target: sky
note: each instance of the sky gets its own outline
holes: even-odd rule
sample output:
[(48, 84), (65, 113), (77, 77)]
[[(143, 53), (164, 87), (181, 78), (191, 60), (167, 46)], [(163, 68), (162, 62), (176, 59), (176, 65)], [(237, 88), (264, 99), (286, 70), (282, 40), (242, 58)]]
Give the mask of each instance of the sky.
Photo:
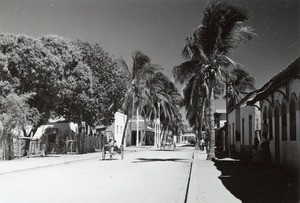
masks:
[[(180, 54), (184, 46), (186, 37), (192, 34), (194, 29), (200, 25), (203, 15), (203, 10), (210, 0), (0, 0), (0, 33), (25, 34), (36, 37), (53, 34), (72, 39), (81, 39), (93, 43), (99, 43), (105, 51), (117, 58), (124, 58), (127, 64), (131, 64), (131, 54), (138, 49), (151, 57), (153, 63), (161, 65), (167, 75), (171, 77), (173, 67), (185, 61)], [(242, 64), (244, 69), (248, 71), (256, 80), (256, 87), (259, 88), (300, 56), (300, 0), (227, 0), (232, 4), (242, 7), (247, 10), (249, 18), (245, 24), (254, 28), (257, 35), (255, 40), (245, 45), (229, 56), (233, 59)], [(224, 100), (216, 103), (216, 108), (224, 108)]]

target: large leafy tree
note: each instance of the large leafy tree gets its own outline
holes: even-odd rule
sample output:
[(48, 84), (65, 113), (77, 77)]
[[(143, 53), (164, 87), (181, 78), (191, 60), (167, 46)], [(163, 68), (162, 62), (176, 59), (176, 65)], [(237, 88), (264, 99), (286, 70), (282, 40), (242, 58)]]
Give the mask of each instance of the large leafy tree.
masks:
[(88, 117), (94, 117), (93, 122), (100, 123), (106, 125), (110, 124), (113, 120), (115, 112), (122, 107), (121, 99), (123, 98), (126, 91), (126, 85), (127, 79), (119, 70), (117, 65), (108, 54), (102, 48), (99, 44), (91, 44), (79, 40), (75, 43), (80, 49), (82, 59), (83, 63), (89, 66), (91, 70), (92, 74), (94, 78), (92, 85), (93, 92), (90, 92), (94, 102), (91, 102), (91, 106)]
[[(59, 102), (60, 102), (55, 112), (55, 115), (64, 117), (69, 120), (80, 124), (84, 120), (88, 125), (100, 124), (109, 125), (113, 120), (114, 113), (118, 107), (118, 103), (124, 91), (124, 79), (118, 71), (110, 56), (97, 44), (92, 45), (91, 43), (80, 41), (82, 40), (73, 41), (55, 36), (47, 36), (40, 38), (44, 45), (51, 53), (60, 57), (60, 63), (58, 67), (58, 78), (57, 82), (60, 87), (57, 94)], [(111, 105), (115, 108), (110, 108)]]
[[(17, 131), (21, 131), (24, 126), (34, 124), (38, 121), (40, 115), (36, 108), (31, 108), (28, 104), (28, 100), (34, 95), (30, 94), (16, 94), (16, 89), (18, 85), (18, 80), (11, 82), (7, 79), (11, 78), (7, 74), (2, 74), (0, 77), (1, 78), (0, 83), (0, 142), (2, 158), (5, 160), (13, 158), (12, 148), (13, 144), (12, 139)], [(8, 73), (7, 64), (7, 60), (6, 56), (0, 53), (0, 69), (2, 73)]]
[(173, 74), (176, 80), (182, 82), (189, 81), (198, 77), (203, 77), (203, 80), (196, 85), (195, 88), (200, 88), (196, 86), (205, 85), (207, 90), (208, 113), (209, 123), (208, 129), (210, 142), (209, 143), (209, 149), (207, 159), (211, 159), (215, 158), (214, 146), (215, 144), (214, 119), (214, 110), (215, 88), (218, 84), (222, 84), (227, 67), (236, 67), (239, 65), (228, 57), (229, 53), (237, 49), (241, 45), (253, 39), (254, 34), (252, 28), (244, 25), (243, 22), (247, 20), (247, 16), (245, 10), (232, 5), (226, 2), (213, 1), (205, 8), (203, 18), (201, 24), (194, 32), (192, 36), (187, 37), (185, 46), (182, 52), (182, 54), (187, 61), (178, 66), (174, 67)]
[(5, 35), (0, 35), (2, 45), (0, 45), (2, 53), (7, 57), (7, 68), (1, 72), (2, 77), (2, 81), (6, 81), (15, 86), (15, 91), (18, 95), (34, 93), (27, 101), (31, 108), (35, 108), (42, 114), (37, 125), (44, 123), (49, 117), (51, 110), (56, 106), (55, 98), (57, 87), (53, 81), (53, 76), (55, 76), (55, 64), (56, 62), (55, 57), (48, 52), (39, 40), (23, 35), (19, 36)]
[[(6, 58), (6, 68), (1, 70), (1, 80), (13, 85), (17, 94), (29, 94), (33, 95), (27, 101), (31, 108), (35, 108), (39, 111), (41, 115), (40, 119), (35, 128), (44, 123), (52, 116), (62, 116), (69, 120), (74, 122), (85, 121), (91, 125), (97, 123), (110, 124), (113, 119), (113, 110), (117, 109), (117, 104), (121, 97), (124, 90), (124, 80), (110, 57), (98, 44), (92, 45), (86, 42), (69, 40), (58, 36), (44, 36), (38, 39), (22, 35), (18, 36), (0, 34), (0, 51)], [(113, 105), (116, 108), (108, 108)]]

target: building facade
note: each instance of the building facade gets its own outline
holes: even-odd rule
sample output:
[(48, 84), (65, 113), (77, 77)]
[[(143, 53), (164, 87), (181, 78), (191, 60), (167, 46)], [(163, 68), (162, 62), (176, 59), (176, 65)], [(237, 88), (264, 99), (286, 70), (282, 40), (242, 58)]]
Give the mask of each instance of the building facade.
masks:
[(238, 103), (234, 106), (228, 111), (228, 137), (230, 146), (230, 150), (233, 152), (239, 153), (241, 156), (251, 158), (251, 152), (253, 143), (256, 136), (260, 139), (260, 134), (261, 126), (260, 117), (259, 102), (254, 103), (251, 107), (246, 105), (248, 100), (252, 99), (255, 95), (256, 91), (250, 93)]
[(289, 66), (274, 77), (261, 88), (259, 89), (257, 95), (247, 104), (252, 105), (259, 101), (261, 108), (262, 133), (265, 133), (270, 142), (270, 149), (273, 163), (278, 164), (292, 168), (300, 168), (300, 57), (291, 64)]

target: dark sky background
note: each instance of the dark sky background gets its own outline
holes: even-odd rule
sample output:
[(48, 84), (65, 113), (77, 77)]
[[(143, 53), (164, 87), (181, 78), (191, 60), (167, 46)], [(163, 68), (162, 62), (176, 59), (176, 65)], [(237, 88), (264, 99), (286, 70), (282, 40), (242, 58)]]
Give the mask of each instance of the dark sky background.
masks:
[[(209, 1), (205, 0), (0, 0), (0, 33), (26, 34), (31, 36), (38, 37), (42, 35), (55, 34), (66, 38), (87, 40), (92, 43), (100, 43), (105, 51), (116, 57), (123, 57), (130, 65), (132, 52), (139, 49), (151, 57), (153, 62), (162, 66), (166, 74), (170, 76), (173, 67), (183, 62), (180, 52), (184, 45), (186, 36), (191, 35), (193, 31), (202, 22), (203, 10)], [(229, 0), (233, 4), (243, 7), (248, 11), (249, 20), (245, 23), (254, 28), (258, 36), (256, 40), (242, 47), (236, 53), (229, 55), (233, 59), (242, 64), (247, 71), (256, 79), (256, 88), (260, 87), (287, 66), (300, 56), (300, 0)], [(217, 103), (216, 108), (225, 107), (221, 100)]]

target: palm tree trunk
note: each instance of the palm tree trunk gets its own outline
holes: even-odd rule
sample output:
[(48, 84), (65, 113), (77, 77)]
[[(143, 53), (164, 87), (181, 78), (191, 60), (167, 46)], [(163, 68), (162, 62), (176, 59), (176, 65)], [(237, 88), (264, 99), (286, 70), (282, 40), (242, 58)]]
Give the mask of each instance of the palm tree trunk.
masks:
[(209, 115), (209, 148), (207, 156), (207, 160), (211, 160), (215, 158), (215, 149), (214, 151), (215, 145), (215, 138), (214, 121), (214, 89), (212, 81), (209, 86), (209, 113), (208, 111)]
[(228, 123), (228, 95), (227, 97), (228, 93), (228, 80), (227, 76), (228, 77), (226, 73), (226, 81), (225, 86), (226, 90), (225, 88), (226, 94), (225, 92), (226, 98), (225, 97), (226, 101), (226, 123), (225, 134), (225, 138), (224, 142), (226, 143), (226, 141), (228, 146), (227, 147), (225, 143), (224, 145), (225, 146), (224, 148), (226, 149), (226, 146), (228, 151), (228, 155), (229, 159), (231, 157), (230, 146), (229, 138), (228, 127), (229, 126)]
[(121, 143), (124, 147), (125, 146), (124, 143), (126, 133), (128, 125), (129, 117), (127, 116), (124, 129), (122, 137), (122, 139)]
[(138, 107), (136, 110), (136, 146), (139, 146), (139, 118)]

